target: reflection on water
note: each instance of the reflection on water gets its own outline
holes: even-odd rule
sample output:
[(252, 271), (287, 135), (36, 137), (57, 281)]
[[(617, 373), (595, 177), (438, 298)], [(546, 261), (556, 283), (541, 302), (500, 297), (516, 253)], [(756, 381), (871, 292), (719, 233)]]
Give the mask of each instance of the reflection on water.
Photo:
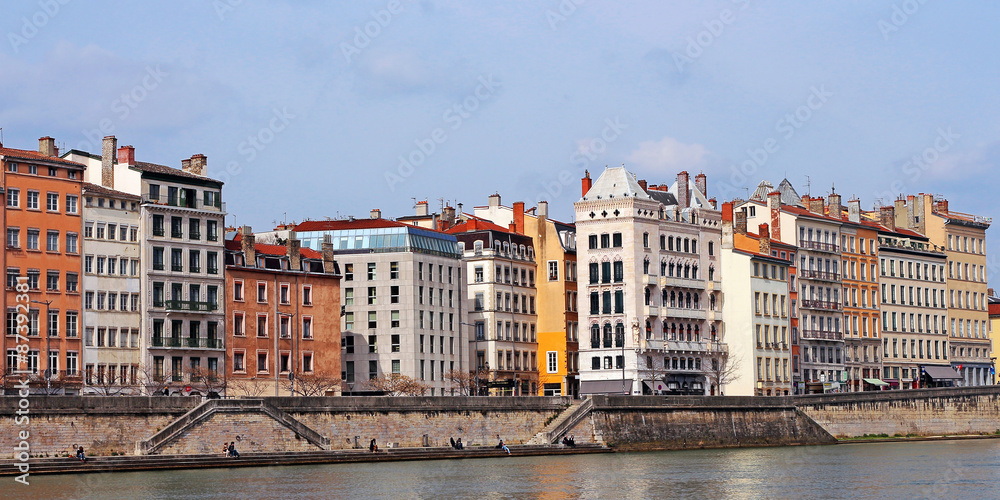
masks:
[(126, 498), (130, 499), (273, 498), (293, 499), (332, 498), (445, 498), (482, 500), (516, 498), (872, 498), (995, 498), (1000, 490), (1000, 439), (907, 443), (875, 443), (827, 446), (686, 451), (543, 457), (509, 457), (481, 459), (386, 463), (321, 465), (31, 477), (31, 486), (24, 487), (5, 476), (0, 498)]

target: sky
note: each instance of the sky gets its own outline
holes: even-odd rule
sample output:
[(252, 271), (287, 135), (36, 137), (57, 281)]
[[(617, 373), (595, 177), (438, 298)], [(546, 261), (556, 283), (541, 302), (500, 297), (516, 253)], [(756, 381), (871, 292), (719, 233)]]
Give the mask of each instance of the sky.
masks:
[[(994, 28), (1000, 5), (986, 1), (945, 2), (934, 0), (787, 2), (739, 0), (601, 2), (594, 0), (467, 2), (444, 0), (309, 1), (215, 0), (128, 3), (72, 0), (4, 1), (0, 13), (0, 120), (4, 146), (35, 150), (38, 138), (50, 134), (60, 146), (99, 153), (101, 136), (116, 135), (120, 145), (135, 145), (137, 160), (176, 166), (195, 153), (207, 154), (209, 175), (224, 181), (229, 223), (265, 230), (283, 221), (364, 216), (374, 207), (390, 218), (412, 214), (415, 200), (428, 200), (432, 209), (463, 202), (466, 212), (498, 192), (505, 203), (549, 201), (551, 217), (570, 222), (585, 169), (596, 179), (605, 166), (624, 166), (649, 183), (672, 183), (680, 170), (707, 174), (709, 195), (722, 201), (747, 195), (762, 178), (776, 184), (786, 176), (801, 194), (825, 197), (832, 189), (868, 209), (907, 193), (927, 192), (947, 196), (952, 210), (993, 217), (1000, 156), (1000, 32)], [(990, 251), (990, 273), (1000, 272), (1000, 252)]]

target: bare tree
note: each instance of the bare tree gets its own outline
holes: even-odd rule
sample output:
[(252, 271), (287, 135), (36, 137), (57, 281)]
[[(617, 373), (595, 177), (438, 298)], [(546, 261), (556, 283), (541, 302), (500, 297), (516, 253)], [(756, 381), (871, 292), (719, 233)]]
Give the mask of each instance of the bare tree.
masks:
[(264, 380), (254, 377), (252, 378), (230, 378), (227, 384), (228, 388), (236, 395), (253, 398), (261, 396), (268, 388), (273, 388), (270, 380)]
[(296, 377), (293, 383), (289, 383), (290, 388), (294, 387), (294, 394), (305, 396), (325, 396), (328, 392), (342, 387), (341, 378), (336, 378), (317, 375), (304, 374)]
[(471, 395), (477, 393), (477, 384), (482, 387), (487, 380), (488, 375), (483, 369), (479, 373), (473, 372), (468, 372), (460, 370), (449, 370), (444, 375), (445, 379), (451, 382), (461, 395)]
[(711, 358), (711, 364), (708, 368), (708, 378), (719, 390), (719, 395), (724, 395), (723, 388), (728, 384), (734, 382), (740, 378), (741, 374), (739, 369), (742, 359), (742, 355), (732, 354), (725, 350), (714, 352)]
[(388, 374), (371, 379), (367, 382), (370, 388), (374, 390), (383, 392), (390, 396), (416, 396), (423, 395), (427, 388), (426, 385), (408, 376), (400, 374)]
[(647, 355), (644, 359), (640, 358), (640, 364), (639, 373), (647, 380), (663, 382), (666, 387), (667, 380), (667, 376), (670, 372), (669, 367), (665, 364), (666, 360), (662, 357)]
[(190, 375), (191, 385), (207, 395), (214, 393), (220, 395), (225, 393), (227, 386), (227, 379), (218, 372), (202, 368), (191, 370)]
[(110, 372), (102, 374), (99, 373), (91, 383), (87, 385), (88, 389), (94, 394), (104, 396), (114, 396), (138, 393), (140, 388), (136, 380), (130, 382), (126, 377), (123, 381), (118, 375)]

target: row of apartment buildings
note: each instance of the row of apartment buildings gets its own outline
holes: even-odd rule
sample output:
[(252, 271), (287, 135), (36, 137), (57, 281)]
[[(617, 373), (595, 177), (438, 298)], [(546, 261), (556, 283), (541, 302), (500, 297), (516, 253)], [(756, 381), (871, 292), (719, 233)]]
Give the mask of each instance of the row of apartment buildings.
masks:
[[(799, 196), (786, 179), (776, 188), (764, 181), (748, 199), (722, 203), (708, 197), (707, 176), (681, 172), (672, 185), (648, 185), (622, 167), (606, 169), (595, 181), (586, 174), (572, 224), (550, 219), (547, 203), (502, 205), (498, 193), (469, 213), (449, 207), (432, 214), (425, 200), (416, 204), (416, 213), (391, 220), (372, 210), (368, 219), (312, 220), (255, 234), (250, 227), (226, 228), (221, 183), (206, 176), (206, 157), (194, 154), (177, 168), (135, 160), (135, 149), (107, 136), (100, 155), (74, 150), (59, 155), (51, 138), (41, 138), (38, 152), (1, 148), (7, 241), (3, 264), (7, 272), (4, 384), (10, 387), (23, 370), (39, 391), (87, 394), (150, 393), (319, 394), (386, 390), (374, 381), (406, 375), (431, 395), (744, 394), (768, 395), (994, 383), (984, 235), (990, 219), (950, 211), (946, 201), (922, 194), (867, 213), (856, 200)], [(18, 311), (17, 280), (27, 279), (29, 304)], [(26, 331), (27, 353), (16, 345)]]

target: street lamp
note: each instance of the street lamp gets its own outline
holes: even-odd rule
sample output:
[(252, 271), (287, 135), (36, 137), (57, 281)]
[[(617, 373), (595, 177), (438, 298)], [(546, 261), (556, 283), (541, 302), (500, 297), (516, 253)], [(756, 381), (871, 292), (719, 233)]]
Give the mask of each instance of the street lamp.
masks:
[(42, 301), (36, 300), (31, 300), (32, 303), (41, 304), (45, 305), (46, 337), (45, 336), (46, 346), (46, 369), (44, 373), (46, 381), (46, 396), (49, 395), (51, 387), (51, 378), (52, 372), (51, 367), (50, 341), (51, 333), (49, 330), (49, 307), (52, 302), (51, 300)]

